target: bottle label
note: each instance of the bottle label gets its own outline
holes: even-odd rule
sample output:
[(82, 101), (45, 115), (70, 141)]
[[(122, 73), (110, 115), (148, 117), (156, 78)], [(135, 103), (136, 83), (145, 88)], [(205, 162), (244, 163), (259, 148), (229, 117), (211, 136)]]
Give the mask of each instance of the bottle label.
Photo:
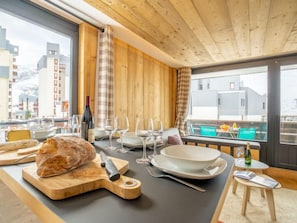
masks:
[(88, 129), (88, 140), (91, 144), (92, 143), (96, 140), (95, 139), (94, 129)]

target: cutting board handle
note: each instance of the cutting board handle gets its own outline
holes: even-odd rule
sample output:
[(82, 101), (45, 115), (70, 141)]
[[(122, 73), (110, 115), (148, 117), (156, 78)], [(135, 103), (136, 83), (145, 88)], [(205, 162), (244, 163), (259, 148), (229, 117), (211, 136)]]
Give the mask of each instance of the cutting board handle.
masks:
[(139, 180), (122, 175), (121, 176), (118, 180), (114, 181), (111, 181), (107, 179), (101, 179), (103, 184), (102, 187), (115, 194), (120, 197), (124, 199), (134, 199), (140, 196), (141, 194), (141, 183)]

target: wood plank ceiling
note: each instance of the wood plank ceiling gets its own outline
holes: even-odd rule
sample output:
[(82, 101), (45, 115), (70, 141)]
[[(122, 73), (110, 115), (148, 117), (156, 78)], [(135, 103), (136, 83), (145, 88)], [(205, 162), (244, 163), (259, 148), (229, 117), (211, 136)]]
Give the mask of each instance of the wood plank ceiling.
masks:
[(197, 67), (207, 66), (251, 59), (296, 53), (297, 51), (297, 0), (84, 0), (86, 2), (140, 36), (186, 66)]

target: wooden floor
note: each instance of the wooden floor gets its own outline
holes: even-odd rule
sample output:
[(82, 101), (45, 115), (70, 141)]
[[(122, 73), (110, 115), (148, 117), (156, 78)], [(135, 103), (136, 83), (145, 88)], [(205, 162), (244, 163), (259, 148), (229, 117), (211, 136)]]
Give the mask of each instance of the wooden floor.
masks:
[[(255, 222), (267, 223), (271, 222), (266, 200), (260, 196), (260, 190), (252, 190), (251, 195), (251, 199), (247, 207), (247, 212), (246, 216), (241, 216), (241, 206), (243, 190), (239, 184), (236, 195), (232, 194), (232, 186), (231, 184), (220, 218), (225, 223), (257, 223)], [(40, 223), (39, 219), (18, 199), (2, 181), (0, 181), (0, 223)], [(276, 210), (277, 223), (289, 223), (296, 222), (297, 216), (297, 208), (296, 204), (297, 198), (297, 190), (293, 190), (284, 188), (274, 190)]]

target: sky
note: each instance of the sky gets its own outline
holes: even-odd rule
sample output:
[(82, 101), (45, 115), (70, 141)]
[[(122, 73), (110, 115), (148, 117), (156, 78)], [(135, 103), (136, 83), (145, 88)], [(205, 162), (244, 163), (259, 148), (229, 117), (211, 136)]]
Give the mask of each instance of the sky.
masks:
[(0, 26), (6, 29), (6, 38), (13, 45), (19, 46), (19, 56), (16, 57), (18, 65), (26, 65), (35, 66), (41, 57), (41, 56), (46, 54), (46, 42), (57, 43), (60, 45), (60, 53), (66, 56), (69, 56), (70, 43), (70, 39), (62, 35), (48, 30), (41, 27), (25, 21), (0, 11)]

